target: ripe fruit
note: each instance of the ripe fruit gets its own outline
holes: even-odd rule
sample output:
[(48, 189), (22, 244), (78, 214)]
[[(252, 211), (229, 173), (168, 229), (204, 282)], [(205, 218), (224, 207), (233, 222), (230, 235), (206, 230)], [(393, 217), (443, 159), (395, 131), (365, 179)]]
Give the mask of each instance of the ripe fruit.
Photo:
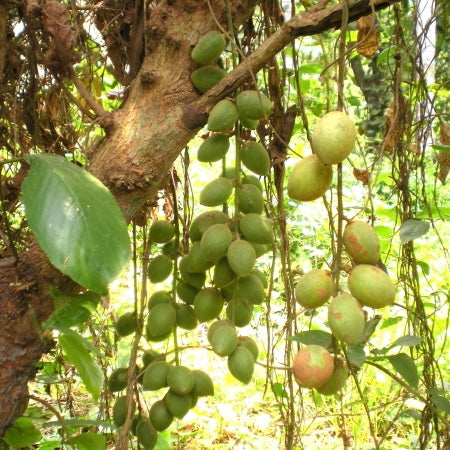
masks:
[(167, 383), (171, 391), (179, 395), (185, 395), (189, 393), (193, 389), (194, 385), (194, 377), (191, 370), (184, 366), (172, 366), (169, 371), (167, 375)]
[(240, 230), (247, 240), (261, 244), (272, 244), (273, 238), (272, 224), (270, 220), (258, 214), (254, 213), (248, 213), (243, 216), (240, 221), (239, 226)]
[(316, 388), (324, 385), (332, 376), (334, 369), (334, 363), (333, 358), (329, 352), (324, 347), (317, 345), (308, 345), (299, 350), (293, 361), (293, 373), (296, 380), (300, 386), (307, 388)]
[(214, 224), (205, 231), (200, 242), (200, 247), (206, 259), (210, 261), (216, 262), (226, 255), (227, 250), (232, 241), (233, 236), (228, 226), (221, 224)]
[(315, 269), (309, 271), (300, 278), (295, 287), (295, 298), (298, 303), (306, 308), (316, 308), (326, 303), (333, 293), (334, 288), (334, 284), (329, 272), (321, 269)]
[(194, 48), (191, 54), (192, 59), (199, 64), (208, 64), (216, 59), (222, 52), (226, 46), (226, 42), (224, 36), (220, 33), (216, 31), (211, 31), (202, 37)]
[(203, 92), (208, 90), (220, 81), (226, 74), (225, 70), (217, 66), (211, 65), (201, 67), (195, 70), (191, 73), (191, 80), (194, 86), (198, 89)]
[(239, 210), (244, 213), (253, 213), (262, 214), (264, 207), (264, 200), (263, 196), (261, 192), (255, 185), (251, 184), (243, 184), (237, 191), (237, 201), (239, 206)]
[(230, 324), (217, 327), (213, 332), (211, 336), (210, 341), (213, 351), (218, 355), (223, 357), (229, 355), (236, 349), (238, 341), (238, 336), (235, 327)]
[(123, 314), (117, 318), (115, 325), (116, 331), (119, 336), (124, 337), (129, 335), (135, 332), (137, 325), (136, 320), (136, 316), (134, 311), (130, 311)]
[(164, 220), (157, 220), (151, 225), (149, 233), (150, 234), (150, 238), (153, 242), (158, 243), (166, 243), (170, 241), (174, 236), (175, 232), (175, 228), (173, 224), (168, 221)]
[(393, 304), (396, 293), (396, 289), (387, 273), (373, 265), (362, 264), (354, 267), (348, 278), (348, 286), (351, 293), (362, 305), (377, 309)]
[(230, 372), (234, 377), (240, 381), (245, 384), (249, 383), (251, 379), (253, 374), (255, 361), (252, 354), (249, 349), (243, 346), (238, 346), (234, 351), (228, 358), (228, 367)]
[(192, 221), (189, 232), (190, 238), (192, 242), (200, 241), (201, 238), (205, 230), (210, 226), (217, 223), (222, 223), (224, 224), (229, 222), (229, 218), (227, 214), (221, 211), (215, 210), (207, 211), (200, 214)]
[(172, 415), (180, 419), (184, 417), (192, 406), (192, 399), (189, 394), (185, 395), (180, 395), (176, 394), (170, 390), (165, 394), (164, 400), (169, 411)]
[(311, 201), (321, 197), (327, 191), (331, 184), (333, 174), (331, 166), (326, 166), (320, 161), (316, 155), (309, 155), (295, 164), (290, 174), (287, 187), (289, 197), (298, 201)]
[(223, 158), (226, 154), (229, 148), (229, 139), (226, 135), (218, 133), (219, 134), (214, 134), (204, 141), (200, 146), (198, 150), (197, 157), (200, 162), (213, 162), (218, 161)]
[(343, 240), (346, 250), (353, 259), (356, 264), (376, 264), (380, 258), (380, 245), (378, 236), (374, 228), (368, 223), (361, 221), (355, 221), (346, 225), (343, 235)]
[(339, 111), (333, 111), (326, 114), (320, 119), (315, 128), (312, 138), (312, 146), (315, 153), (324, 164), (336, 164), (342, 162), (351, 152), (354, 146), (356, 138), (356, 128), (353, 122), (346, 113)]
[(256, 256), (255, 251), (250, 243), (247, 241), (241, 239), (232, 242), (228, 248), (227, 252), (227, 256), (228, 262), (231, 268), (237, 275), (241, 276), (249, 274), (253, 267), (256, 261)]
[(270, 169), (270, 158), (268, 153), (264, 147), (260, 143), (251, 141), (245, 143), (242, 147), (240, 151), (241, 160), (244, 165), (250, 170), (255, 173), (259, 175), (264, 176), (268, 174)]
[(153, 283), (158, 283), (164, 281), (171, 273), (173, 269), (173, 263), (170, 257), (163, 255), (158, 255), (150, 260), (148, 267), (148, 274), (149, 280)]
[(155, 337), (161, 336), (172, 330), (175, 324), (176, 320), (176, 313), (175, 309), (172, 304), (164, 303), (160, 303), (151, 308), (148, 315), (147, 322), (147, 334), (151, 337)]
[(224, 300), (219, 291), (215, 288), (211, 287), (207, 287), (198, 292), (194, 300), (194, 308), (196, 316), (199, 322), (205, 322), (213, 319), (217, 317), (220, 313), (222, 309), (224, 304)]
[(158, 431), (162, 431), (168, 428), (171, 424), (173, 420), (173, 416), (168, 409), (166, 403), (162, 400), (158, 400), (150, 407), (149, 414), (149, 419), (153, 427)]
[(209, 115), (208, 122), (208, 129), (211, 131), (220, 132), (224, 132), (228, 131), (233, 128), (234, 125), (238, 118), (238, 115), (235, 104), (229, 100), (225, 99), (218, 102), (212, 109)]
[(146, 368), (144, 372), (142, 384), (143, 390), (157, 390), (167, 386), (167, 375), (171, 367), (170, 364), (163, 360), (155, 360)]
[(157, 433), (151, 423), (148, 419), (144, 419), (139, 421), (136, 427), (136, 435), (139, 442), (145, 450), (149, 450), (153, 449), (156, 445), (157, 441)]
[(119, 368), (114, 371), (111, 374), (108, 381), (108, 390), (111, 392), (118, 392), (122, 390), (127, 386), (128, 382), (128, 368)]
[(205, 185), (202, 190), (199, 197), (199, 201), (201, 205), (212, 207), (221, 205), (227, 201), (231, 194), (233, 189), (233, 185), (230, 179), (223, 177), (218, 177)]
[(350, 346), (361, 342), (363, 336), (365, 321), (364, 313), (359, 303), (354, 297), (347, 293), (343, 293), (334, 298), (330, 303), (328, 307), (328, 318), (329, 326), (334, 336), (339, 340), (344, 342)]
[(348, 376), (348, 372), (341, 360), (337, 359), (335, 362), (335, 367), (332, 375), (328, 381), (323, 385), (315, 389), (323, 395), (331, 395), (335, 394), (343, 388), (347, 380)]
[(239, 114), (242, 118), (254, 120), (259, 120), (269, 116), (272, 110), (273, 104), (264, 94), (258, 91), (254, 90), (245, 90), (238, 94), (236, 98), (236, 104)]
[(194, 388), (190, 393), (198, 397), (205, 396), (214, 395), (214, 388), (213, 383), (209, 375), (203, 371), (199, 370), (194, 370), (192, 371), (194, 378)]

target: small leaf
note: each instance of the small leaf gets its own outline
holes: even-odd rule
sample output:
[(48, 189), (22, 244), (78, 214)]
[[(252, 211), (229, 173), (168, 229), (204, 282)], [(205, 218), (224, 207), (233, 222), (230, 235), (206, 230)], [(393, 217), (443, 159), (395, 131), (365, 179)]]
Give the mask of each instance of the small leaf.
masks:
[(350, 363), (355, 366), (359, 368), (361, 368), (365, 361), (366, 357), (364, 349), (362, 345), (358, 344), (347, 348), (347, 357)]
[(391, 348), (398, 346), (407, 346), (412, 347), (420, 344), (423, 340), (423, 338), (416, 336), (411, 335), (407, 335), (399, 338), (391, 345)]
[(70, 439), (69, 443), (74, 446), (79, 450), (104, 450), (106, 447), (106, 436), (95, 433), (90, 432), (86, 432), (79, 435)]
[(409, 219), (404, 222), (401, 226), (399, 231), (401, 243), (403, 245), (422, 236), (427, 233), (430, 227), (430, 223), (422, 221), (415, 219)]
[(450, 153), (450, 145), (438, 144), (434, 144), (433, 143), (432, 148), (439, 151), (443, 151), (447, 153)]
[(288, 399), (289, 397), (285, 389), (284, 389), (282, 384), (278, 382), (277, 382), (272, 385), (273, 394), (274, 393), (276, 397), (280, 398), (284, 398)]
[(382, 326), (381, 324), (380, 329), (384, 329), (392, 326), (395, 325), (403, 320), (403, 318), (398, 316), (396, 317), (392, 317), (387, 319), (383, 321)]
[(30, 446), (34, 444), (42, 438), (40, 431), (34, 426), (33, 422), (29, 418), (23, 417), (18, 417), (15, 421), (12, 427), (8, 428), (5, 433), (4, 438), (7, 444), (13, 447), (17, 448), (26, 447)]
[(22, 194), (28, 223), (39, 244), (53, 265), (62, 272), (84, 287), (100, 294), (105, 294), (109, 283), (119, 274), (130, 259), (130, 242), (124, 218), (112, 194), (100, 181), (76, 165), (59, 156), (47, 154), (27, 155), (26, 160), (32, 166), (22, 184)]
[(417, 388), (419, 383), (419, 378), (416, 364), (414, 362), (411, 357), (404, 353), (399, 353), (399, 354), (388, 356), (388, 358), (395, 371), (410, 385), (415, 388)]
[(288, 339), (300, 343), (307, 345), (320, 345), (326, 348), (330, 348), (333, 344), (333, 340), (334, 338), (332, 334), (319, 330), (307, 330), (309, 331), (304, 331), (296, 334)]
[(364, 325), (363, 340), (365, 342), (367, 342), (374, 332), (379, 323), (381, 319), (381, 315), (377, 315), (371, 319), (366, 321)]
[(318, 64), (311, 63), (309, 64), (304, 64), (299, 67), (298, 72), (302, 74), (319, 74), (323, 71), (323, 66)]
[(442, 396), (436, 395), (432, 395), (431, 398), (432, 403), (438, 408), (445, 412), (446, 414), (450, 414), (450, 401), (446, 398)]
[(64, 334), (59, 337), (59, 342), (64, 351), (67, 359), (76, 369), (87, 389), (91, 394), (96, 402), (97, 401), (103, 384), (104, 378), (101, 369), (88, 351), (84, 346), (81, 336), (74, 334)]

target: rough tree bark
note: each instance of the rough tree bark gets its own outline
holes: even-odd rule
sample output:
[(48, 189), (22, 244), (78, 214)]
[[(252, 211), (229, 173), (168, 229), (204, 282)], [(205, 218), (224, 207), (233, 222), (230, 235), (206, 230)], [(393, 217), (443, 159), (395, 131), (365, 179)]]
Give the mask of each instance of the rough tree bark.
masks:
[[(206, 122), (208, 112), (219, 99), (231, 94), (269, 61), (277, 53), (298, 36), (315, 34), (341, 26), (342, 5), (326, 8), (326, 1), (295, 17), (285, 24), (245, 61), (208, 92), (200, 96), (191, 85), (189, 77), (194, 67), (190, 54), (192, 48), (202, 35), (220, 25), (226, 29), (226, 16), (223, 1), (211, 1), (214, 18), (205, 0), (176, 1), (164, 0), (152, 8), (150, 19), (145, 25), (146, 51), (142, 66), (130, 87), (125, 103), (107, 119), (109, 124), (108, 135), (92, 155), (89, 170), (106, 184), (116, 197), (126, 218), (130, 219), (156, 192), (164, 176), (182, 149)], [(34, 365), (51, 346), (51, 341), (40, 334), (39, 325), (52, 312), (52, 303), (47, 294), (49, 282), (58, 287), (66, 282), (45, 260), (40, 253), (28, 251), (21, 255), (19, 263), (3, 261), (0, 266), (0, 435), (23, 412), (27, 402), (27, 383), (35, 374)], [(387, 8), (394, 0), (362, 0), (349, 5), (349, 20), (353, 21), (375, 9)], [(251, 12), (257, 0), (231, 0), (233, 19), (236, 25), (243, 23)]]

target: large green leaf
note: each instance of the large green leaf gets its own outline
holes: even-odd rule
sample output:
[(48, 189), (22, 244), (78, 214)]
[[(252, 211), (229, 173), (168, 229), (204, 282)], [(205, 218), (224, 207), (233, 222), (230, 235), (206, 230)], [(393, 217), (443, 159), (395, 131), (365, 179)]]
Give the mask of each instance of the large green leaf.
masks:
[(388, 358), (391, 364), (398, 374), (410, 385), (415, 388), (417, 388), (419, 383), (419, 377), (416, 365), (410, 356), (404, 353), (400, 353), (398, 354), (389, 356)]
[(430, 223), (422, 221), (415, 219), (409, 219), (404, 222), (401, 226), (399, 231), (401, 243), (402, 245), (406, 243), (416, 239), (427, 233), (430, 227)]
[(125, 220), (113, 196), (105, 186), (97, 179), (81, 168), (56, 155), (42, 154), (25, 157), (31, 166), (27, 176), (22, 184), (22, 192), (26, 215), (29, 225), (39, 244), (53, 265), (85, 288), (104, 295), (107, 290), (107, 286), (121, 271), (130, 258), (130, 243)]
[(31, 419), (24, 417), (20, 417), (14, 422), (13, 426), (7, 429), (4, 436), (6, 443), (12, 447), (18, 448), (30, 446), (40, 440), (42, 436), (40, 432), (34, 425)]
[(289, 341), (290, 340), (301, 343), (307, 345), (318, 345), (322, 346), (326, 348), (331, 348), (333, 344), (333, 335), (327, 332), (319, 330), (309, 330), (300, 332), (293, 336), (289, 337)]
[(64, 334), (59, 337), (59, 342), (63, 350), (68, 361), (73, 364), (81, 378), (87, 390), (92, 394), (93, 398), (97, 401), (103, 384), (104, 379), (103, 374), (100, 368), (89, 352), (85, 347), (82, 337), (74, 333)]

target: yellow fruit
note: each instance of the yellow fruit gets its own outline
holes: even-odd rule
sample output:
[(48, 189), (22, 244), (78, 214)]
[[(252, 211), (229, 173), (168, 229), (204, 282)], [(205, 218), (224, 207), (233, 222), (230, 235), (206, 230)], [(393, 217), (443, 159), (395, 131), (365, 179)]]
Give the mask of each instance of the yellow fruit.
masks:
[(269, 116), (271, 112), (273, 107), (273, 103), (263, 93), (253, 90), (245, 90), (238, 94), (236, 98), (236, 104), (240, 117), (247, 119), (255, 120), (259, 120)]
[(233, 189), (233, 184), (231, 180), (227, 178), (223, 177), (218, 177), (205, 185), (200, 193), (199, 200), (200, 204), (206, 206), (210, 207), (217, 206), (221, 205), (227, 201), (231, 194)]
[(266, 176), (269, 172), (270, 168), (270, 159), (269, 155), (267, 151), (259, 142), (250, 141), (245, 143), (242, 147), (240, 151), (241, 160), (245, 167), (257, 174), (262, 176)]
[(232, 129), (234, 125), (237, 120), (238, 116), (235, 104), (229, 100), (225, 99), (218, 102), (212, 109), (209, 115), (208, 122), (208, 130), (216, 132), (226, 132)]
[(295, 296), (298, 303), (306, 308), (316, 308), (326, 303), (333, 293), (334, 289), (334, 283), (329, 272), (321, 269), (316, 269), (308, 272), (302, 276), (296, 285), (295, 290)]
[(200, 162), (213, 162), (218, 161), (224, 157), (228, 151), (230, 145), (228, 136), (218, 133), (212, 135), (201, 144), (198, 150), (197, 157)]
[(361, 221), (355, 221), (350, 223), (345, 227), (343, 235), (343, 240), (345, 248), (356, 264), (376, 264), (380, 258), (380, 244), (378, 236), (374, 228), (368, 223)]
[(201, 67), (195, 70), (191, 73), (191, 80), (194, 86), (198, 89), (203, 92), (208, 90), (220, 81), (226, 74), (225, 70), (217, 66), (211, 65)]
[(308, 388), (317, 388), (324, 385), (332, 376), (334, 369), (334, 363), (333, 358), (330, 354), (324, 347), (317, 345), (309, 345), (299, 350), (293, 361), (293, 373), (296, 380), (300, 386)]
[(194, 48), (191, 54), (192, 59), (197, 63), (205, 65), (210, 63), (216, 59), (222, 52), (226, 48), (226, 43), (224, 35), (216, 31), (211, 31), (202, 37)]

